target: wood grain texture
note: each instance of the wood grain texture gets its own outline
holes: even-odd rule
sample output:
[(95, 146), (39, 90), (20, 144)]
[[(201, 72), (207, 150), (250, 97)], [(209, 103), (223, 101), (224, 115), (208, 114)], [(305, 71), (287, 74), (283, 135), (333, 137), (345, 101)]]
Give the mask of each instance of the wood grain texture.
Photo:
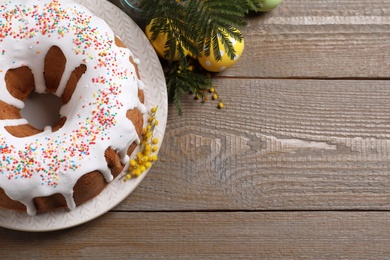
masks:
[[(267, 13), (253, 14), (246, 18), (248, 25), (241, 30), (245, 38), (245, 51), (237, 65), (224, 72), (221, 76), (232, 77), (275, 78), (390, 78), (390, 17), (390, 2), (381, 0), (355, 0), (333, 1), (285, 0), (279, 7)], [(119, 0), (109, 0), (115, 4), (121, 7)]]
[(100, 259), (214, 259), (385, 259), (390, 253), (390, 214), (382, 212), (248, 212), (189, 213), (167, 213), (110, 213), (85, 225), (61, 232), (43, 233), (24, 233), (0, 229), (0, 242), (4, 250), (0, 250), (0, 259), (6, 259), (18, 257), (18, 259), (90, 259), (96, 257)]
[(194, 101), (190, 95), (184, 98), (184, 116), (178, 116), (175, 110), (171, 107), (167, 130), (160, 154), (160, 160), (133, 194), (116, 208), (120, 210), (280, 210), (287, 209), (291, 210), (380, 209), (390, 209), (390, 89), (387, 81), (337, 80), (291, 80), (219, 79), (215, 82), (227, 108), (217, 111), (215, 102), (202, 103)]
[(243, 29), (246, 42), (246, 49), (238, 64), (225, 72), (224, 76), (241, 77), (284, 78), (288, 77), (307, 78), (375, 78), (379, 77), (388, 78), (390, 74), (389, 50), (390, 46), (390, 2), (381, 0), (313, 1), (309, 0), (286, 0), (276, 9), (262, 15), (255, 15), (248, 19), (248, 26)]
[[(246, 50), (237, 65), (217, 76), (214, 82), (227, 108), (217, 111), (215, 102), (201, 103), (189, 95), (182, 98), (184, 116), (178, 116), (174, 107), (170, 107), (167, 129), (157, 162), (137, 189), (111, 212), (93, 221), (72, 229), (47, 233), (23, 233), (0, 228), (0, 259), (16, 258), (33, 259), (52, 258), (65, 259), (123, 259), (127, 258), (210, 259), (387, 259), (390, 254), (390, 112), (390, 23), (390, 2), (382, 0), (285, 0), (280, 7), (266, 14), (251, 15), (247, 18), (248, 26), (242, 30), (246, 41)], [(119, 5), (119, 0), (110, 0), (114, 4)]]

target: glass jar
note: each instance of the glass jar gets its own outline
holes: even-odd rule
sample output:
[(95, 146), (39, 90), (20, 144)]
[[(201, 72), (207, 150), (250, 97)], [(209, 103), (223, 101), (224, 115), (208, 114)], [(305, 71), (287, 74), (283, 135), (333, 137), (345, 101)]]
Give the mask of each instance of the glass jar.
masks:
[(139, 7), (141, 0), (120, 0), (120, 2), (122, 6), (124, 11), (140, 26), (144, 26), (146, 22), (144, 18), (143, 20), (142, 10), (139, 9)]
[(139, 7), (141, 1), (139, 0), (120, 0), (121, 3), (123, 7), (128, 9), (132, 9), (138, 12), (139, 12), (138, 6)]

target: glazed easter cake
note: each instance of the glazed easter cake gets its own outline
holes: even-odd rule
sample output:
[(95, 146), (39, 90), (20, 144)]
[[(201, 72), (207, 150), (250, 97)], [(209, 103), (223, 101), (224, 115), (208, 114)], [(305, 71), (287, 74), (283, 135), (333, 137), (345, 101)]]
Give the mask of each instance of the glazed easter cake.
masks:
[[(138, 74), (137, 67), (138, 61), (116, 36), (105, 22), (91, 13), (84, 7), (70, 0), (14, 0), (0, 2), (0, 111), (0, 207), (11, 210), (24, 211), (31, 215), (64, 207), (71, 209), (95, 197), (115, 178), (121, 173), (128, 163), (130, 156), (139, 142), (143, 124), (143, 115), (146, 111), (143, 101), (143, 84)], [(39, 129), (31, 125), (22, 117), (20, 112), (29, 96), (32, 92), (53, 94), (61, 98), (62, 102), (59, 121), (54, 125)]]

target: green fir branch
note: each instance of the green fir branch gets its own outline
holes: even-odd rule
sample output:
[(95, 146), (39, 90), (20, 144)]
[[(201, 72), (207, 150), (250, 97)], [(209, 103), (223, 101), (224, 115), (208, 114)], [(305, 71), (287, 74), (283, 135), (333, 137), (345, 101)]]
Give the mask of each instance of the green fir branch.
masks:
[(170, 99), (175, 105), (180, 115), (182, 112), (181, 104), (180, 102), (179, 95), (182, 95), (186, 93), (190, 93), (200, 98), (204, 99), (204, 92), (208, 90), (212, 87), (212, 79), (205, 74), (197, 71), (192, 70), (188, 67), (183, 68), (176, 63), (166, 72), (167, 84), (167, 88), (169, 95)]
[[(159, 33), (167, 33), (167, 50), (163, 56), (171, 62), (177, 52), (180, 60), (184, 60), (184, 49), (188, 50), (195, 55), (200, 56), (203, 51), (206, 56), (210, 56), (210, 46), (211, 40), (218, 32), (223, 31), (228, 35), (239, 41), (242, 41), (242, 36), (237, 36), (237, 28), (245, 27), (245, 22), (243, 18), (247, 9), (238, 0), (203, 0), (199, 1), (189, 0), (177, 3), (171, 0), (145, 0), (141, 2), (140, 7), (146, 17), (153, 19), (153, 23), (151, 27), (152, 35), (151, 41), (155, 40)], [(233, 56), (235, 51), (232, 45), (225, 42), (223, 42), (224, 47), (228, 47), (227, 52)], [(219, 44), (213, 47), (218, 49), (218, 51), (213, 51), (214, 55), (219, 51)], [(216, 59), (220, 60), (220, 55), (216, 55)]]
[(155, 41), (160, 33), (164, 33), (167, 38), (165, 46), (164, 57), (167, 61), (166, 75), (168, 92), (170, 98), (177, 108), (179, 114), (183, 113), (179, 98), (184, 93), (190, 92), (203, 98), (205, 90), (209, 89), (212, 85), (211, 80), (204, 71), (189, 70), (189, 60), (193, 59), (185, 55), (189, 52), (194, 57), (199, 57), (203, 55), (207, 57), (212, 53), (217, 61), (222, 60), (219, 40), (230, 59), (234, 59), (236, 53), (230, 38), (240, 42), (243, 40), (243, 36), (238, 30), (246, 25), (244, 18), (245, 14), (256, 7), (256, 0), (183, 0), (179, 1), (171, 0), (142, 0), (140, 6), (144, 17), (150, 21), (153, 21), (150, 29), (152, 33), (151, 41)]
[(246, 5), (247, 10), (247, 14), (249, 11), (257, 11), (259, 7), (260, 8), (261, 8), (261, 4), (260, 4), (259, 0), (243, 0), (243, 1)]

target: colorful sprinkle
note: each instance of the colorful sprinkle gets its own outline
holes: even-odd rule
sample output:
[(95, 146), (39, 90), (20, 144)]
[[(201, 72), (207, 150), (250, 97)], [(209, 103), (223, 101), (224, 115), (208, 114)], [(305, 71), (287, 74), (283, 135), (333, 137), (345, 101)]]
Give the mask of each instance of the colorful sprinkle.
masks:
[[(61, 173), (67, 172), (71, 173), (82, 167), (80, 163), (101, 141), (109, 140), (109, 131), (117, 125), (118, 109), (125, 107), (116, 97), (120, 95), (123, 86), (117, 83), (121, 80), (137, 79), (134, 73), (127, 70), (125, 66), (121, 67), (116, 63), (117, 55), (125, 56), (126, 52), (113, 53), (114, 40), (110, 36), (102, 33), (91, 25), (92, 16), (75, 8), (64, 9), (58, 0), (54, 0), (40, 8), (36, 5), (27, 8), (22, 4), (8, 7), (13, 1), (0, 5), (0, 43), (10, 37), (17, 39), (33, 39), (39, 36), (52, 37), (61, 39), (71, 32), (74, 36), (74, 54), (83, 56), (82, 61), (85, 65), (88, 61), (94, 61), (94, 68), (103, 68), (105, 74), (91, 79), (91, 86), (96, 88), (90, 102), (81, 108), (92, 110), (91, 115), (77, 124), (79, 128), (56, 138), (46, 138), (44, 146), (38, 140), (28, 144), (21, 150), (11, 145), (7, 145), (7, 138), (0, 135), (0, 174), (7, 174), (7, 179), (30, 179), (35, 176), (39, 176), (41, 184), (55, 188), (59, 183)], [(41, 45), (41, 40), (33, 40), (32, 44)], [(96, 58), (90, 53), (97, 50), (99, 54)], [(1, 54), (6, 56), (6, 50), (2, 50)], [(35, 54), (40, 56), (41, 53), (38, 49)], [(82, 119), (79, 113), (76, 118)], [(19, 26), (14, 26), (16, 22)]]

